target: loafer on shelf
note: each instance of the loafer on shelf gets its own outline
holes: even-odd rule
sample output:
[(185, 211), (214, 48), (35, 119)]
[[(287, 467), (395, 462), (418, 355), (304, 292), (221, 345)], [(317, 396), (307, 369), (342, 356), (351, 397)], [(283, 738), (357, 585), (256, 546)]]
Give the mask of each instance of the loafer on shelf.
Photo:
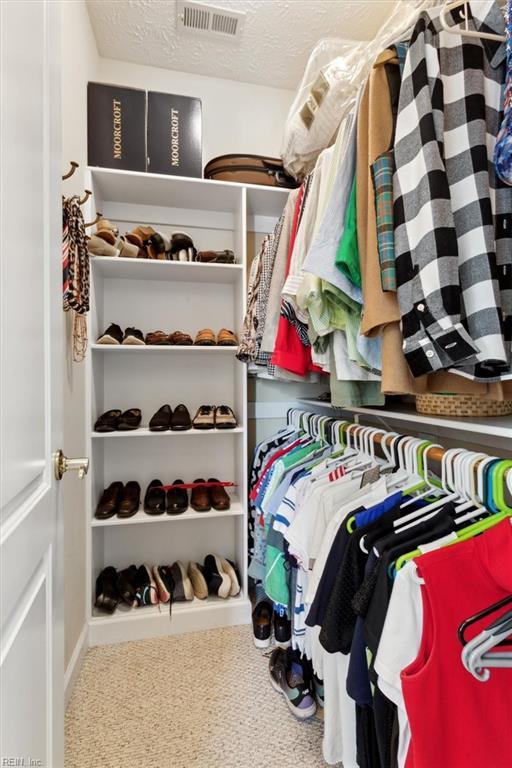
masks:
[[(177, 515), (186, 512), (189, 506), (187, 489), (179, 487), (173, 487), (167, 491), (166, 497), (167, 499), (167, 514), (172, 515)], [(173, 486), (179, 486), (184, 484), (182, 479), (178, 479), (174, 481)]]
[(237, 426), (237, 422), (233, 410), (229, 407), (225, 405), (220, 405), (215, 408), (215, 428), (220, 429), (233, 429)]
[(222, 251), (202, 251), (198, 252), (195, 259), (197, 262), (210, 263), (233, 264), (235, 263), (234, 251), (226, 249)]
[(159, 479), (153, 479), (150, 483), (147, 488), (144, 500), (144, 511), (150, 515), (160, 515), (165, 513), (166, 505), (166, 494), (162, 487), (162, 483)]
[[(211, 485), (209, 488), (211, 504), (214, 509), (218, 511), (229, 510), (230, 508), (230, 498), (223, 486), (219, 485)], [(212, 484), (219, 483), (219, 480), (210, 477), (207, 482)]]
[(164, 332), (159, 330), (159, 331), (150, 332), (146, 334), (145, 343), (148, 345), (170, 345), (170, 342), (168, 334)]
[(170, 427), (171, 431), (185, 431), (191, 429), (192, 425), (190, 414), (187, 408), (184, 404), (178, 404), (174, 410), (171, 418)]
[(238, 340), (236, 335), (230, 330), (223, 328), (219, 330), (217, 337), (217, 346), (238, 346)]
[(203, 478), (200, 478), (193, 481), (196, 485), (192, 490), (190, 504), (193, 509), (197, 512), (207, 512), (211, 510), (211, 503), (209, 490)]
[(130, 481), (124, 486), (117, 512), (117, 516), (120, 518), (128, 518), (133, 516), (138, 512), (140, 505), (141, 488), (138, 482), (134, 481)]
[(201, 405), (198, 409), (194, 418), (193, 423), (194, 429), (205, 430), (213, 429), (215, 426), (215, 407), (210, 405)]
[(171, 422), (172, 412), (171, 405), (165, 404), (156, 411), (149, 423), (149, 431), (160, 432), (169, 430)]
[(204, 573), (204, 569), (202, 565), (196, 562), (190, 562), (188, 568), (188, 575), (192, 585), (195, 597), (202, 600), (206, 599), (208, 596), (208, 588)]
[(121, 431), (127, 431), (136, 430), (140, 426), (141, 420), (141, 413), (140, 409), (136, 408), (132, 408), (123, 412), (119, 420), (117, 425), (117, 429)]
[(119, 507), (122, 498), (124, 487), (122, 482), (113, 482), (104, 490), (96, 508), (95, 517), (101, 520), (109, 519), (115, 515)]
[(113, 614), (119, 602), (119, 594), (117, 588), (117, 573), (115, 567), (109, 566), (101, 571), (96, 581), (95, 590), (95, 606), (100, 610), (109, 614)]
[(127, 568), (122, 570), (117, 573), (117, 578), (116, 585), (119, 596), (123, 601), (125, 603), (131, 607), (137, 606), (136, 593), (136, 587), (137, 567), (132, 564)]
[(191, 346), (193, 343), (192, 337), (188, 334), (185, 333), (178, 330), (169, 335), (169, 341), (172, 345), (187, 346)]
[(118, 429), (118, 425), (122, 415), (121, 409), (111, 409), (101, 415), (95, 422), (94, 429), (96, 432), (105, 433), (116, 431)]
[(145, 345), (144, 338), (142, 332), (138, 329), (133, 327), (129, 327), (125, 329), (122, 345)]
[(123, 332), (119, 325), (112, 323), (105, 331), (97, 340), (96, 344), (109, 345), (120, 345), (123, 341)]
[(214, 333), (212, 329), (207, 328), (201, 330), (197, 333), (195, 338), (194, 345), (201, 346), (216, 346), (216, 338)]

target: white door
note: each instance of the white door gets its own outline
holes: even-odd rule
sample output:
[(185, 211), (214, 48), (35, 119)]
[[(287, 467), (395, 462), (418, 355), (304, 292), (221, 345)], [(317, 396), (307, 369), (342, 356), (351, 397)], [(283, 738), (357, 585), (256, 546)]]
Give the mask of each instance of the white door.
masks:
[(1, 264), (0, 285), (1, 489), (0, 534), (1, 590), (0, 627), (1, 698), (0, 765), (63, 767), (63, 626), (62, 521), (51, 453), (61, 446), (60, 403), (62, 314), (60, 264), (61, 255), (60, 58), (60, 15), (58, 2), (19, 0), (2, 0), (0, 4), (1, 24), (1, 209), (0, 226)]

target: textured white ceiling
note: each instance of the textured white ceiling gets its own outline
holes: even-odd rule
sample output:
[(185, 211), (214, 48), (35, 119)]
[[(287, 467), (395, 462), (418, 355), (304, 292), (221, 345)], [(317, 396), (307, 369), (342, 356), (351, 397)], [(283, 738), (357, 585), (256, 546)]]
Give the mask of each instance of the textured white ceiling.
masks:
[(114, 59), (204, 75), (294, 90), (300, 81), (310, 53), (317, 41), (325, 37), (339, 37), (347, 39), (371, 39), (396, 3), (392, 0), (203, 0), (209, 4), (247, 12), (245, 26), (240, 43), (206, 40), (199, 36), (181, 35), (176, 32), (176, 0), (86, 0), (100, 56)]

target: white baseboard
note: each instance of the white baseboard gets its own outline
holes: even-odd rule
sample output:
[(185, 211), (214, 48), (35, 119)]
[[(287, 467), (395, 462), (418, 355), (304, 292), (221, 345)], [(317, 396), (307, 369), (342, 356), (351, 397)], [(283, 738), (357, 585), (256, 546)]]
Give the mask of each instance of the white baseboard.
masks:
[(85, 622), (72, 654), (64, 675), (64, 693), (65, 707), (67, 707), (70, 698), (78, 675), (82, 665), (85, 654), (88, 648), (88, 626)]

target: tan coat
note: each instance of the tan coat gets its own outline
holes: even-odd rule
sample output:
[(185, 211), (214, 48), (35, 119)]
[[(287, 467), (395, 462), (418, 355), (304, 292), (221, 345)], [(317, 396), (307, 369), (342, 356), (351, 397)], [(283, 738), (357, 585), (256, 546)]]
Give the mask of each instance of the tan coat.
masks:
[(385, 64), (390, 63), (399, 66), (394, 50), (389, 49), (382, 52), (377, 58), (370, 73), (360, 104), (357, 128), (357, 223), (358, 245), (361, 267), (364, 308), (360, 332), (368, 336), (382, 335), (382, 392), (388, 394), (416, 394), (430, 392), (441, 392), (465, 394), (475, 394), (498, 400), (512, 398), (512, 382), (491, 384), (484, 384), (465, 379), (455, 374), (441, 371), (414, 379), (409, 370), (402, 349), (402, 335), (399, 325), (400, 315), (396, 293), (382, 290), (380, 266), (377, 244), (377, 233), (371, 165), (378, 156), (389, 149), (392, 138), (393, 120), (389, 87)]

